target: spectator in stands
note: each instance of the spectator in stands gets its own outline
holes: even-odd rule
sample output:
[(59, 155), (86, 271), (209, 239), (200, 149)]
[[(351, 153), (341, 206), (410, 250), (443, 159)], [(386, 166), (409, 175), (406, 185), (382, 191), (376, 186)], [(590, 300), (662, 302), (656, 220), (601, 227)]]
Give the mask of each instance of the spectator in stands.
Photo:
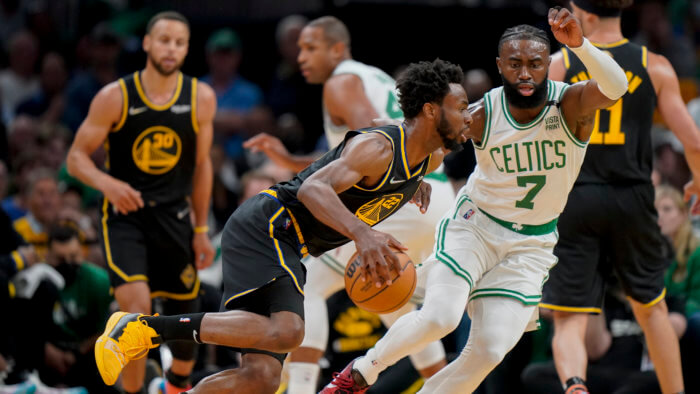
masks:
[(45, 334), (44, 356), (45, 364), (40, 370), (42, 381), (48, 385), (83, 386), (90, 392), (103, 392), (107, 389), (99, 375), (94, 360), (94, 343), (109, 317), (112, 298), (110, 294), (110, 285), (107, 271), (89, 262), (85, 262), (77, 228), (77, 224), (70, 221), (63, 221), (52, 227), (49, 233), (49, 247), (46, 262), (64, 277), (65, 285), (59, 292), (48, 323), (53, 328), (43, 327)]
[(41, 120), (53, 123), (59, 122), (63, 114), (65, 106), (65, 98), (64, 93), (68, 78), (68, 71), (63, 56), (55, 52), (50, 52), (43, 57), (40, 76), (40, 89), (32, 96), (19, 104), (16, 110), (16, 115), (25, 114), (37, 118)]
[(299, 49), (297, 42), (301, 31), (308, 21), (305, 17), (298, 15), (289, 15), (279, 21), (276, 28), (275, 37), (280, 60), (276, 66), (266, 93), (266, 101), (275, 115), (278, 119), (277, 126), (279, 137), (290, 152), (311, 153), (315, 148), (318, 140), (322, 135), (322, 105), (321, 101), (322, 85), (309, 85), (301, 74), (297, 60)]
[(666, 281), (667, 297), (671, 311), (669, 316), (672, 324), (681, 340), (681, 351), (683, 358), (683, 366), (688, 392), (695, 392), (694, 389), (700, 389), (700, 380), (693, 371), (700, 371), (700, 302), (700, 239), (694, 234), (689, 215), (688, 208), (681, 194), (678, 190), (667, 185), (657, 187), (655, 204), (659, 217), (659, 225), (663, 234), (668, 237), (674, 248), (674, 259), (666, 274)]
[(90, 68), (86, 71), (78, 74), (70, 81), (66, 89), (66, 103), (62, 121), (71, 131), (75, 132), (87, 115), (91, 101), (100, 89), (108, 83), (116, 80), (119, 76), (117, 69), (117, 59), (121, 50), (120, 40), (108, 25), (104, 22), (95, 26), (90, 35), (89, 44)]
[(14, 228), (23, 238), (28, 243), (34, 246), (40, 259), (45, 261), (48, 242), (48, 232), (49, 226), (56, 220), (60, 207), (60, 196), (56, 179), (53, 172), (45, 168), (40, 168), (35, 170), (29, 175), (26, 193), (28, 211), (27, 215), (15, 220), (13, 223)]
[(14, 118), (15, 110), (18, 104), (35, 94), (39, 89), (39, 80), (35, 73), (35, 67), (39, 54), (39, 46), (36, 38), (29, 31), (20, 31), (11, 37), (8, 45), (9, 59), (9, 68), (0, 71), (0, 97), (2, 97), (2, 119), (4, 124), (10, 124)]
[[(241, 159), (244, 153), (241, 143), (253, 132), (272, 128), (270, 124), (274, 125), (271, 115), (263, 106), (263, 94), (258, 86), (239, 75), (238, 71), (242, 56), (242, 48), (240, 38), (233, 30), (226, 28), (214, 32), (206, 42), (206, 57), (210, 73), (201, 79), (213, 87), (217, 97), (217, 112), (214, 120), (215, 142), (223, 144), (226, 153), (230, 158)], [(240, 166), (240, 160), (236, 162), (238, 172), (245, 170), (244, 166)]]

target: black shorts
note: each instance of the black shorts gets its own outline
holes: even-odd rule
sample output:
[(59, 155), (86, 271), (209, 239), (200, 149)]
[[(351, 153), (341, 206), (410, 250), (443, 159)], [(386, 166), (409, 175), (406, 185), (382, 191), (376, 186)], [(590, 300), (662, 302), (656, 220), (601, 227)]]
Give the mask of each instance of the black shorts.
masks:
[[(244, 310), (266, 316), (282, 311), (294, 312), (303, 318), (303, 287), (305, 283), (306, 272), (301, 260), (303, 252), (306, 248), (301, 241), (296, 223), (284, 206), (273, 196), (262, 193), (251, 198), (238, 208), (225, 225), (221, 243), (222, 249), (224, 292), (222, 300), (221, 310)], [(268, 354), (283, 362), (285, 355), (244, 348), (243, 353), (257, 353)]]
[(622, 288), (628, 296), (640, 303), (650, 306), (663, 299), (665, 293), (664, 274), (670, 263), (668, 244), (661, 234), (654, 205), (654, 190), (652, 184), (643, 184), (628, 186), (619, 186), (596, 184), (576, 185), (569, 195), (568, 202), (558, 222), (559, 240), (553, 251), (560, 261), (551, 269), (549, 279), (544, 286), (541, 307), (562, 311), (600, 313), (604, 296), (605, 284), (611, 274), (616, 275)]
[(112, 205), (105, 200), (103, 204), (102, 228), (103, 248), (112, 286), (116, 288), (125, 283), (137, 281), (147, 281), (153, 297), (162, 297), (179, 300), (187, 300), (196, 298), (200, 287), (192, 247), (193, 230), (190, 222), (188, 202), (184, 200), (166, 205), (148, 206), (126, 215), (115, 213)]
[[(241, 310), (250, 312), (269, 317), (273, 313), (283, 311), (288, 311), (298, 314), (303, 320), (304, 316), (303, 302), (304, 300), (303, 295), (296, 290), (292, 279), (288, 274), (261, 287), (250, 293), (235, 299), (225, 304), (226, 297), (223, 300), (221, 310)], [(265, 354), (275, 358), (281, 363), (283, 363), (287, 355), (286, 353), (275, 353), (263, 350), (255, 349), (248, 349), (236, 348), (243, 354), (250, 353)]]

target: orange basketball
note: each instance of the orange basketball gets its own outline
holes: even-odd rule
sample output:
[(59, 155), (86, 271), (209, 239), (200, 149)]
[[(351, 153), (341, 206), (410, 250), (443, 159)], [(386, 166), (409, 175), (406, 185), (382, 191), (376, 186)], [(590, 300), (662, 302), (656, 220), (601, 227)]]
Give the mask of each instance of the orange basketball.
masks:
[(392, 268), (392, 286), (385, 283), (378, 288), (373, 281), (362, 281), (362, 275), (361, 264), (357, 252), (353, 255), (346, 266), (344, 279), (347, 293), (352, 301), (359, 307), (370, 312), (382, 314), (396, 311), (409, 301), (416, 287), (417, 280), (415, 267), (409, 256), (402, 252), (395, 250), (395, 254), (399, 259), (402, 270), (399, 274)]

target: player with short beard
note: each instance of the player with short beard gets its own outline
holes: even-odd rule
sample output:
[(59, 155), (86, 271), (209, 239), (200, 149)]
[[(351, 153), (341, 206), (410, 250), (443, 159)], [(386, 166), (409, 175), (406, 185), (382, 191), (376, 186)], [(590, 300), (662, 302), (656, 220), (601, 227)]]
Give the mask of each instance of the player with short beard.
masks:
[[(79, 128), (67, 159), (69, 172), (90, 186), (100, 190), (106, 196), (102, 208), (103, 246), (114, 295), (122, 311), (151, 314), (151, 297), (164, 297), (163, 308), (165, 313), (199, 312), (199, 280), (196, 271), (211, 264), (214, 252), (207, 234), (207, 220), (212, 182), (212, 167), (209, 154), (213, 136), (213, 119), (216, 108), (216, 97), (209, 86), (181, 73), (180, 69), (187, 54), (190, 35), (189, 23), (180, 13), (163, 12), (154, 16), (148, 24), (142, 46), (148, 58), (145, 68), (104, 87), (93, 100), (87, 117)], [(166, 393), (185, 391), (190, 386), (189, 376), (194, 365), (195, 344), (174, 342), (168, 344), (173, 354), (173, 364), (166, 374)], [(145, 371), (145, 358), (131, 363), (122, 374), (122, 387), (128, 393), (141, 392)], [(107, 172), (98, 169), (89, 157), (101, 145), (107, 146), (109, 165)], [(116, 382), (117, 376), (102, 376), (110, 386)], [(194, 214), (195, 228), (191, 224), (190, 209)]]
[[(466, 307), (472, 320), (467, 344), (458, 357), (426, 381), (420, 393), (459, 394), (473, 392), (493, 368), (497, 366), (524, 333), (537, 327), (538, 307), (543, 283), (557, 260), (552, 251), (557, 240), (556, 225), (583, 161), (592, 128), (590, 120), (597, 110), (609, 106), (625, 93), (628, 86), (624, 72), (612, 59), (590, 45), (583, 37), (580, 25), (567, 9), (552, 8), (549, 12), (549, 23), (556, 40), (587, 56), (584, 64), (593, 79), (573, 86), (547, 79), (551, 45), (546, 33), (532, 26), (520, 25), (507, 29), (500, 38), (497, 65), (506, 87), (493, 89), (468, 109), (474, 119), (467, 136), (474, 141), (477, 167), (438, 227), (434, 253), (423, 265), (429, 267), (424, 305), (420, 310), (403, 315), (365, 355), (352, 362), (322, 390), (322, 394), (366, 393), (382, 371), (408, 354), (419, 351), (427, 344), (448, 334), (458, 326)], [(537, 93), (537, 86), (543, 86), (544, 95)]]

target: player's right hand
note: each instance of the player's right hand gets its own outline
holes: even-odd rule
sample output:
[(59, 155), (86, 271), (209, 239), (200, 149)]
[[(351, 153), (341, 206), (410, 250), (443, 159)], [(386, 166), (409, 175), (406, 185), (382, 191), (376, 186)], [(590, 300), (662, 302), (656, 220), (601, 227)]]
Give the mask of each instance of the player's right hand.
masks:
[(116, 209), (120, 214), (127, 214), (144, 207), (144, 203), (140, 192), (134, 189), (127, 183), (117, 179), (111, 179), (103, 189), (102, 191), (107, 199)]
[(276, 137), (263, 132), (247, 140), (243, 143), (243, 147), (254, 152), (261, 152), (268, 156), (272, 161), (281, 166), (286, 167), (290, 157), (290, 154), (280, 139)]
[(401, 272), (401, 267), (400, 262), (393, 252), (392, 247), (402, 251), (408, 249), (392, 236), (388, 234), (368, 228), (364, 235), (355, 240), (358, 256), (361, 262), (363, 271), (363, 281), (372, 280), (378, 288), (385, 282), (392, 285), (391, 274), (391, 268), (396, 272)]

